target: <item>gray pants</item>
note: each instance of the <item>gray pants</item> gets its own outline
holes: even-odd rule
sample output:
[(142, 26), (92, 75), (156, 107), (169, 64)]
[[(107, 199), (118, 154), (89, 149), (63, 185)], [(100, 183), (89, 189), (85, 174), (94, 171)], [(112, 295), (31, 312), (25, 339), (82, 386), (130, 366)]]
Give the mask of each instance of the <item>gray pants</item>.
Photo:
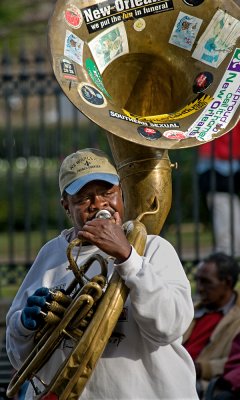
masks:
[[(240, 200), (237, 194), (233, 194), (232, 196), (228, 193), (221, 192), (217, 192), (212, 195), (210, 193), (207, 195), (207, 199), (208, 207), (212, 210), (213, 220), (213, 227), (216, 244), (216, 251), (220, 251), (225, 253), (231, 256), (231, 249), (233, 245), (234, 256), (240, 256)], [(233, 232), (233, 244), (231, 238)]]

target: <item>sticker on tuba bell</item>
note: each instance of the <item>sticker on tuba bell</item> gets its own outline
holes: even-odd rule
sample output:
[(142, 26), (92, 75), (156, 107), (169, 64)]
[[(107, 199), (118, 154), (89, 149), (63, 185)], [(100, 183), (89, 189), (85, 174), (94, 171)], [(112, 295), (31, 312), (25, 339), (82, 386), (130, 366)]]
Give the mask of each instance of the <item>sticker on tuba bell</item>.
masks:
[(60, 61), (61, 70), (61, 74), (64, 79), (72, 81), (77, 81), (77, 79), (75, 67), (73, 63), (67, 59), (66, 58), (62, 58)]
[(149, 127), (143, 126), (139, 126), (137, 129), (138, 133), (145, 138), (149, 140), (156, 140), (162, 137), (162, 133), (155, 129)]
[(174, 140), (179, 140), (186, 139), (186, 135), (183, 131), (175, 130), (168, 130), (163, 133), (163, 136), (169, 139), (173, 140), (176, 139)]
[(71, 4), (65, 9), (64, 14), (65, 20), (66, 22), (71, 28), (76, 29), (80, 28), (82, 24), (83, 20), (83, 18), (81, 12), (75, 5)]
[(196, 76), (196, 77), (194, 81), (193, 88), (193, 92), (197, 94), (197, 93), (201, 93), (203, 92), (212, 84), (213, 80), (213, 74), (209, 72), (205, 71), (200, 73)]
[(183, 0), (183, 1), (186, 5), (191, 6), (193, 7), (198, 6), (204, 2), (204, 0)]
[(101, 92), (93, 86), (88, 84), (89, 83), (81, 82), (78, 86), (77, 90), (81, 98), (86, 102), (96, 107), (102, 108), (106, 106), (107, 102), (105, 98)]
[(146, 25), (146, 23), (144, 19), (142, 18), (140, 18), (136, 20), (133, 25), (134, 29), (139, 32), (145, 29)]

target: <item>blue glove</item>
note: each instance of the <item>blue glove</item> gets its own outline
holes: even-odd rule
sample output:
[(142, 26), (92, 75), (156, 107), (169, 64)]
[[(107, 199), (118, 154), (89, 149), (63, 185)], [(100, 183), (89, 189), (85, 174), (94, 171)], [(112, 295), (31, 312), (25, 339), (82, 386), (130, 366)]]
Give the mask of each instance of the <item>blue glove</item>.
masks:
[(30, 296), (27, 300), (27, 305), (23, 310), (21, 316), (21, 320), (25, 328), (29, 329), (30, 330), (34, 330), (38, 329), (38, 328), (42, 322), (41, 313), (42, 310), (48, 301), (51, 301), (51, 295), (48, 288), (43, 287), (38, 289), (37, 289), (32, 296)]

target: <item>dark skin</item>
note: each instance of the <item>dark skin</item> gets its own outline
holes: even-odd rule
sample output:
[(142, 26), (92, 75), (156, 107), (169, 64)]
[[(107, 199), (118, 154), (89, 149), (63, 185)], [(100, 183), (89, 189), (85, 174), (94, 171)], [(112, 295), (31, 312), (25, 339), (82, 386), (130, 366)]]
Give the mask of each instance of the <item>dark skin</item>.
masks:
[[(124, 214), (124, 209), (122, 197), (122, 192), (120, 186), (114, 185), (104, 181), (92, 181), (83, 187), (77, 194), (64, 196), (61, 200), (63, 207), (70, 215), (76, 232), (76, 236), (96, 246), (100, 249), (116, 259), (116, 263), (121, 263), (127, 260), (131, 252), (131, 247), (122, 229), (122, 222)], [(112, 215), (111, 219), (94, 219), (97, 212), (104, 209), (108, 210)]]
[(227, 304), (231, 297), (233, 293), (231, 276), (221, 280), (218, 276), (217, 268), (214, 262), (209, 263), (204, 263), (200, 264), (197, 270), (195, 278), (197, 286), (196, 287), (202, 303), (210, 309), (215, 310), (222, 307)]
[[(232, 282), (231, 276), (224, 279), (219, 279), (217, 268), (214, 262), (202, 263), (198, 266), (195, 278), (196, 282), (196, 288), (201, 300), (202, 304), (212, 310), (216, 310), (222, 307), (229, 302), (233, 293)], [(195, 365), (196, 370), (197, 378), (201, 377), (201, 364), (196, 362)]]

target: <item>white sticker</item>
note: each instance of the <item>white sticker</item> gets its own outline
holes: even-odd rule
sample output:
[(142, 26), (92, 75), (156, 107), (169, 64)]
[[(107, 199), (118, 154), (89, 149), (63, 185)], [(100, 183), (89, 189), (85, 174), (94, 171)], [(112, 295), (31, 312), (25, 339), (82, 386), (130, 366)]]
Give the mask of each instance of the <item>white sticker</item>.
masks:
[(210, 23), (201, 37), (198, 42), (198, 44), (192, 55), (192, 57), (204, 63), (213, 67), (217, 68), (229, 53), (232, 51), (237, 39), (240, 35), (240, 21), (239, 21), (222, 10), (218, 9), (212, 19)]
[(195, 137), (200, 141), (207, 141), (212, 139), (212, 135), (217, 134), (219, 130), (224, 129), (228, 125), (238, 108), (240, 104), (240, 48), (235, 50), (234, 54), (221, 80), (217, 89), (213, 96), (213, 100), (207, 105), (202, 113), (190, 127), (187, 132), (187, 137)]
[(191, 50), (194, 43), (199, 30), (202, 23), (202, 19), (180, 12), (177, 19), (172, 32), (169, 42), (170, 43), (177, 46), (187, 50), (189, 51)]
[(136, 31), (141, 31), (146, 27), (146, 23), (144, 19), (142, 18), (140, 18), (135, 21), (133, 26)]
[(77, 36), (70, 31), (66, 30), (65, 44), (64, 51), (64, 55), (73, 61), (82, 66), (83, 64), (83, 50), (84, 42)]
[(94, 38), (93, 40), (89, 42), (89, 47), (91, 51), (100, 73), (102, 73), (107, 66), (114, 60), (119, 57), (129, 52), (128, 41), (126, 32), (125, 27), (123, 22), (120, 23), (112, 27), (107, 29)]
[(186, 136), (185, 132), (184, 132), (177, 130), (168, 130), (163, 133), (163, 136), (169, 139), (181, 140), (186, 138)]

